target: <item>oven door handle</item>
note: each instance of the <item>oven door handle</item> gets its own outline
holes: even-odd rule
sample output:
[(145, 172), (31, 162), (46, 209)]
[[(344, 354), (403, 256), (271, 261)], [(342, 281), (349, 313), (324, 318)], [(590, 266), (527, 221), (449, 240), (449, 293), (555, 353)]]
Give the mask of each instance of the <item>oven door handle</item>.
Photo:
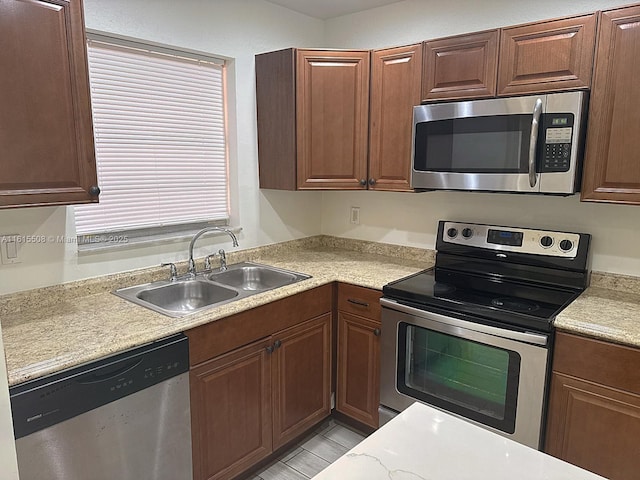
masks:
[(408, 306), (386, 298), (380, 298), (380, 306), (401, 312), (439, 322), (440, 323), (495, 336), (508, 339), (525, 342), (530, 344), (544, 346), (548, 345), (548, 336), (543, 334), (520, 332), (467, 321), (431, 312)]

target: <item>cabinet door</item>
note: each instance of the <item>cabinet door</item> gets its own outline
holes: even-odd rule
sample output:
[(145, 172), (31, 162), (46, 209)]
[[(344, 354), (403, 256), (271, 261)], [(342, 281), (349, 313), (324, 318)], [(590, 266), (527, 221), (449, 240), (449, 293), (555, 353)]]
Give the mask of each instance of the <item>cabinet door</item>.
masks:
[(445, 38), (424, 42), (423, 83), (422, 97), (423, 101), (436, 100), (453, 100), (457, 99), (491, 97), (496, 95), (496, 83), (499, 30), (490, 31)]
[(2, 70), (0, 77), (0, 143), (2, 150), (0, 157), (0, 208), (27, 205), (57, 205), (75, 203), (97, 202), (97, 196), (92, 189), (97, 183), (89, 92), (82, 1), (78, 0), (65, 1), (59, 0), (27, 1), (0, 0), (0, 63)]
[(421, 96), (422, 54), (422, 45), (409, 46), (376, 51), (372, 52), (369, 145), (369, 189), (381, 190), (411, 191), (410, 184), (412, 141), (413, 106), (420, 104)]
[(331, 353), (331, 314), (329, 313), (274, 335), (274, 352), (272, 358), (273, 392), (273, 444), (274, 450), (291, 440), (329, 415), (331, 411), (330, 399)]
[(304, 51), (300, 49), (297, 53), (297, 86), (296, 109), (297, 125), (298, 189), (366, 189), (369, 86), (369, 52)]
[(596, 55), (593, 86), (591, 94), (585, 156), (582, 196), (582, 201), (592, 201), (640, 204), (640, 134), (640, 118), (638, 106), (640, 102), (640, 61), (640, 5), (602, 13)]
[(637, 477), (640, 466), (640, 396), (554, 372), (552, 376), (552, 381), (546, 439), (546, 452), (561, 459), (596, 473), (612, 480), (629, 480)]
[(578, 17), (549, 21), (503, 29), (501, 34), (500, 61), (498, 77), (498, 95), (508, 95), (555, 91), (571, 89), (588, 88), (591, 84), (596, 27), (596, 13)]
[(214, 479), (219, 480), (233, 478), (272, 452), (272, 425), (270, 356), (265, 349), (272, 344), (271, 339), (265, 339), (198, 365), (190, 371), (194, 480)]
[(380, 354), (380, 322), (362, 317), (339, 311), (338, 316), (338, 326), (337, 389), (336, 410), (374, 428), (378, 428), (379, 422), (378, 414), (379, 398)]

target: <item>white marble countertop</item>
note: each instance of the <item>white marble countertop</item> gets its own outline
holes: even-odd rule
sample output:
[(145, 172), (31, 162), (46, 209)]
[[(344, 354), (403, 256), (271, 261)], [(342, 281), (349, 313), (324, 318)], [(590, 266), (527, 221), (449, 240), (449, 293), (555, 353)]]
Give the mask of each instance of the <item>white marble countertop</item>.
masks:
[(602, 477), (518, 443), (426, 405), (415, 403), (313, 478), (313, 480), (514, 480), (602, 480)]

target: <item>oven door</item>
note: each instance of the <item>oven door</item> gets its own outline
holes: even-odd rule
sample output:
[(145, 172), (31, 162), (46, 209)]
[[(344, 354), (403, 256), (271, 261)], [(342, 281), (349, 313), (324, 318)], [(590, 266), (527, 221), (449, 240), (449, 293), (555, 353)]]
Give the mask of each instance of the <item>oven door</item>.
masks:
[(400, 412), (416, 401), (426, 403), (463, 418), (536, 449), (540, 447), (548, 361), (548, 335), (532, 334), (478, 324), (410, 307), (388, 299), (382, 299), (381, 382), (380, 405)]

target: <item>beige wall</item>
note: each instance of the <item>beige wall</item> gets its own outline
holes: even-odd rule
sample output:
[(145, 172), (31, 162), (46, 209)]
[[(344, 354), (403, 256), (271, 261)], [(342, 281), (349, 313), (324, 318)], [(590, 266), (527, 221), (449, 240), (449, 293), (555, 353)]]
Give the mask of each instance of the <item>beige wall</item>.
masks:
[[(437, 220), (444, 219), (566, 230), (593, 234), (592, 265), (593, 270), (640, 275), (640, 206), (633, 206), (581, 203), (578, 196), (562, 197), (452, 192), (436, 192), (417, 194), (403, 194), (379, 192), (324, 192), (323, 197), (323, 233), (353, 238), (430, 248), (434, 248)], [(326, 21), (326, 37), (334, 47), (375, 48), (413, 43), (426, 39), (511, 25), (537, 20), (593, 11), (628, 4), (624, 1), (604, 1), (588, 0), (565, 2), (553, 0), (538, 0), (534, 2), (497, 0), (449, 0), (445, 2), (429, 0), (410, 0)], [(349, 223), (350, 206), (359, 206), (361, 223), (356, 226)]]

